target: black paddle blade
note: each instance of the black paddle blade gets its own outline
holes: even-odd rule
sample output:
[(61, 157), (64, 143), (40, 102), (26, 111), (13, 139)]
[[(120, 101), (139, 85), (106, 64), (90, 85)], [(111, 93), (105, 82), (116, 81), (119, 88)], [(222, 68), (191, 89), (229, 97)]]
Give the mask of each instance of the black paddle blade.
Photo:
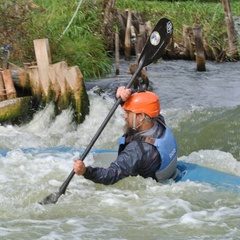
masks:
[(55, 204), (58, 200), (61, 195), (59, 192), (54, 192), (56, 193), (53, 193), (48, 196), (40, 202), (39, 203), (39, 204), (44, 205), (51, 204)]
[(172, 36), (173, 32), (173, 25), (172, 23), (169, 19), (165, 18), (161, 18), (154, 28), (145, 46), (142, 51), (141, 55), (139, 59), (139, 65), (143, 66), (147, 66), (152, 63), (156, 61), (161, 57), (165, 50), (165, 48), (169, 42)]

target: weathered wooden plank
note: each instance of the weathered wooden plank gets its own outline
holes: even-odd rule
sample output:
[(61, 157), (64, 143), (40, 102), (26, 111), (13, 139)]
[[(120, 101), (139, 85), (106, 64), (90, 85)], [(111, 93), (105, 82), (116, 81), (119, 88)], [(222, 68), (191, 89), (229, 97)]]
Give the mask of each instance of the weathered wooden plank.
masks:
[(44, 96), (48, 96), (50, 85), (50, 81), (48, 71), (49, 64), (51, 64), (51, 57), (49, 44), (48, 39), (37, 39), (35, 40), (34, 41), (34, 45), (35, 53), (38, 69), (38, 73), (42, 89), (43, 93), (46, 95)]
[(57, 75), (56, 70), (54, 66), (54, 64), (50, 64), (52, 65), (49, 65), (48, 70), (48, 72), (51, 84), (51, 90), (54, 92), (55, 96), (55, 101), (56, 101), (61, 93), (60, 86), (57, 79)]
[(201, 25), (197, 24), (194, 24), (193, 29), (193, 33), (195, 45), (196, 59), (197, 71), (206, 71), (205, 63), (206, 63), (205, 55), (204, 50), (202, 36), (202, 32)]
[(30, 81), (30, 85), (32, 93), (35, 95), (40, 95), (41, 93), (41, 86), (39, 76), (38, 66), (32, 66), (28, 68), (29, 77)]
[(183, 45), (185, 50), (186, 58), (194, 59), (194, 57), (192, 45), (192, 39), (193, 41), (192, 36), (193, 36), (192, 29), (190, 26), (184, 24), (183, 27)]
[(120, 60), (119, 45), (119, 32), (116, 32), (115, 35), (115, 53), (116, 69), (116, 75), (119, 75), (120, 71), (119, 69), (120, 67), (120, 62), (119, 58)]
[(56, 81), (58, 82), (60, 89), (60, 95), (65, 95), (67, 90), (66, 78), (65, 77), (64, 73), (66, 68), (68, 68), (68, 66), (66, 62), (63, 61), (61, 62), (56, 63), (51, 66), (52, 67), (54, 68), (55, 72)]
[(16, 98), (17, 95), (16, 90), (14, 86), (13, 80), (12, 78), (11, 71), (8, 69), (6, 69), (2, 71), (2, 76), (5, 88), (6, 94), (7, 99), (11, 99)]
[(83, 85), (83, 77), (82, 73), (79, 68), (78, 66), (72, 66), (74, 67), (69, 67), (65, 69), (64, 74), (66, 80), (71, 90), (75, 91), (79, 91)]
[(125, 59), (125, 60), (129, 61), (130, 60), (131, 50), (131, 33), (132, 17), (132, 11), (129, 9), (126, 10), (127, 14), (127, 23), (125, 35), (124, 47)]
[(29, 116), (29, 109), (33, 108), (32, 107), (31, 102), (32, 102), (32, 98), (31, 96), (28, 96), (24, 97), (20, 97), (12, 99), (6, 100), (0, 102), (0, 123), (9, 122), (10, 122), (15, 124), (16, 122), (19, 123), (19, 120), (25, 118), (26, 120)]
[(0, 72), (0, 101), (2, 101), (6, 99), (6, 95), (5, 88), (2, 75), (2, 72)]
[(228, 41), (229, 45), (229, 49), (228, 53), (230, 57), (234, 60), (239, 60), (238, 48), (237, 43), (237, 35), (234, 26), (234, 22), (232, 17), (230, 4), (230, 0), (222, 0), (222, 2), (224, 9), (225, 16), (225, 20), (227, 27)]

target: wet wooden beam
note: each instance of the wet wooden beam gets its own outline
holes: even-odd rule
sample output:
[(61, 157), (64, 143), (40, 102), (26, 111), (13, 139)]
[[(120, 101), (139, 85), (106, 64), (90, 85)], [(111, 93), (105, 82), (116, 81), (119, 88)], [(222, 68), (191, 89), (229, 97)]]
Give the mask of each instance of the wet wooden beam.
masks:
[(183, 27), (183, 44), (185, 51), (186, 58), (189, 59), (189, 57), (192, 61), (194, 59), (194, 55), (193, 51), (192, 40), (193, 40), (192, 38), (193, 34), (192, 29), (190, 26), (184, 24)]
[(130, 9), (128, 9), (126, 10), (127, 16), (127, 23), (125, 35), (124, 47), (125, 59), (125, 60), (129, 61), (130, 60), (131, 50), (131, 33), (132, 17), (132, 13)]
[(239, 60), (239, 57), (237, 43), (237, 35), (234, 28), (234, 23), (231, 12), (230, 1), (228, 0), (222, 0), (222, 2), (224, 9), (225, 16), (225, 20), (227, 27), (228, 41), (229, 45), (229, 49), (228, 53), (230, 57), (234, 60)]
[(11, 99), (16, 98), (17, 95), (16, 90), (14, 86), (13, 80), (12, 78), (11, 71), (8, 69), (1, 71), (4, 84), (6, 93), (6, 95), (7, 99)]
[(206, 62), (204, 50), (202, 36), (202, 30), (201, 25), (197, 24), (194, 24), (193, 29), (193, 33), (195, 45), (196, 59), (197, 71), (206, 71), (206, 67), (205, 66)]
[(119, 32), (116, 32), (115, 35), (115, 53), (116, 69), (116, 75), (119, 75), (120, 73), (120, 69), (119, 71), (120, 65), (119, 67), (120, 63), (120, 59), (119, 61), (120, 56), (119, 49)]
[(38, 73), (42, 89), (46, 97), (48, 96), (50, 85), (50, 81), (48, 73), (48, 68), (51, 63), (51, 57), (49, 43), (48, 39), (37, 39), (35, 40), (34, 41), (34, 47), (35, 53), (38, 69)]
[(2, 101), (6, 99), (6, 95), (5, 88), (3, 80), (2, 72), (0, 72), (0, 101)]

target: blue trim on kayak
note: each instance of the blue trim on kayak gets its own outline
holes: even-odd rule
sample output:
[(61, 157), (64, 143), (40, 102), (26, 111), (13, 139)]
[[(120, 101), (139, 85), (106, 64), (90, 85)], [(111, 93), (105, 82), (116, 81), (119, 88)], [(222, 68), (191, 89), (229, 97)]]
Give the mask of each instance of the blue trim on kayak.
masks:
[[(38, 148), (22, 148), (10, 150), (1, 150), (0, 148), (0, 155), (4, 157), (6, 157), (7, 153), (11, 151), (16, 151), (18, 150), (23, 152), (24, 153), (45, 153), (50, 152), (48, 153), (55, 152), (69, 152), (67, 153), (79, 152), (81, 155), (85, 149), (71, 147), (65, 146), (60, 146), (56, 147)], [(112, 152), (116, 152), (117, 154), (117, 150), (107, 149), (93, 149), (89, 152), (91, 153), (95, 153)]]
[(235, 192), (240, 192), (240, 176), (238, 176), (220, 171), (206, 167), (191, 163), (184, 162), (182, 161), (178, 161), (178, 165), (177, 167), (179, 171), (177, 178), (175, 180), (176, 182), (181, 181), (186, 181), (188, 180), (196, 182), (203, 182), (208, 183), (214, 186), (214, 187), (226, 189), (231, 190)]

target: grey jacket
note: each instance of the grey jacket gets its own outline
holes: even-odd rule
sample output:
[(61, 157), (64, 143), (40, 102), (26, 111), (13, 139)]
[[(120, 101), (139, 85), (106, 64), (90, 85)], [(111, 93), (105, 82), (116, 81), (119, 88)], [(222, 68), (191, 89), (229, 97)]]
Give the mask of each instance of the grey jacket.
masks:
[[(131, 176), (135, 176), (139, 175), (145, 178), (151, 177), (156, 180), (155, 172), (160, 168), (161, 162), (161, 158), (159, 153), (156, 147), (151, 144), (144, 142), (143, 141), (140, 145), (137, 139), (138, 136), (150, 136), (154, 138), (159, 138), (162, 134), (164, 130), (163, 126), (156, 121), (152, 128), (145, 131), (139, 132), (132, 136), (130, 142), (127, 142), (124, 146), (120, 146), (120, 150), (117, 159), (113, 162), (112, 162), (108, 168), (94, 167), (88, 166), (84, 175), (83, 176), (87, 179), (91, 180), (96, 183), (99, 183), (107, 185), (113, 184), (126, 177)], [(159, 117), (163, 123), (165, 119), (160, 115)], [(129, 136), (126, 136), (126, 139), (129, 139)]]

